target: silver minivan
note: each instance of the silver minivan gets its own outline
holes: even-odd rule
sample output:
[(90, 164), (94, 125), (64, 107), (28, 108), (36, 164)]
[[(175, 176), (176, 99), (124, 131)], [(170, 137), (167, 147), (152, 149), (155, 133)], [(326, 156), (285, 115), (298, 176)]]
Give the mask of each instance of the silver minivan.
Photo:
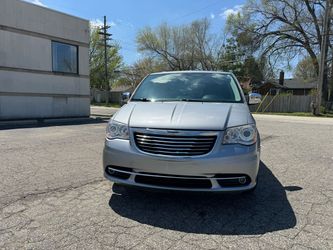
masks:
[(129, 100), (112, 118), (107, 125), (105, 144), (103, 155), (103, 169), (105, 177), (115, 183), (148, 188), (189, 191), (252, 191), (256, 187), (260, 158), (260, 139), (255, 121), (248, 108), (248, 104), (255, 104), (261, 102), (259, 94), (250, 94), (247, 101), (236, 78), (232, 73), (209, 71), (180, 71), (155, 73), (148, 75), (138, 86), (132, 95), (125, 93)]

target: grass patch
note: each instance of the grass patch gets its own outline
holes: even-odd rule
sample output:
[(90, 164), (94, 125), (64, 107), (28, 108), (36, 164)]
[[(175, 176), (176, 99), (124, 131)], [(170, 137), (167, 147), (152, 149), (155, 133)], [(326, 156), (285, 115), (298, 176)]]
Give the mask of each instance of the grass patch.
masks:
[(107, 103), (101, 103), (91, 102), (91, 105), (95, 106), (110, 107), (115, 108), (119, 108), (121, 107), (119, 103), (111, 103), (105, 104)]
[(323, 113), (318, 116), (313, 115), (311, 112), (292, 112), (288, 113), (272, 112), (263, 112), (265, 113), (259, 112), (253, 112), (253, 114), (276, 115), (292, 116), (307, 117), (322, 117), (333, 118), (333, 113), (331, 112), (324, 114)]

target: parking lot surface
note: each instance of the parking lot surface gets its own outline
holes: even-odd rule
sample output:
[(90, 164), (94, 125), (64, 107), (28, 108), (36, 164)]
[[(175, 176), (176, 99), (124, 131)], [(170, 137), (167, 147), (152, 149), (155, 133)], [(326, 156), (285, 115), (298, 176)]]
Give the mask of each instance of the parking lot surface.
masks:
[(0, 130), (0, 249), (198, 249), (333, 249), (333, 119), (306, 118), (271, 116), (255, 116), (262, 139), (262, 158), (258, 189), (252, 195), (232, 194), (202, 194), (165, 192), (161, 193), (138, 190), (129, 190), (105, 180), (102, 176), (102, 151), (106, 123), (99, 123)]

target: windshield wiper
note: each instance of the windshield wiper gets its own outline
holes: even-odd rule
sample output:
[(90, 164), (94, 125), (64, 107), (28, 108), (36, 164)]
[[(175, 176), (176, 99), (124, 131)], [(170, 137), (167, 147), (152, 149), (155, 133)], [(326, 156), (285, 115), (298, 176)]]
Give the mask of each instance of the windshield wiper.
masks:
[(183, 99), (161, 99), (153, 100), (156, 102), (204, 102), (203, 100), (197, 99), (181, 98)]
[(151, 100), (146, 98), (141, 98), (137, 99), (132, 99), (132, 101), (136, 101), (147, 102), (151, 102)]
[(190, 102), (205, 102), (203, 100), (197, 99), (192, 99), (184, 98), (179, 101)]

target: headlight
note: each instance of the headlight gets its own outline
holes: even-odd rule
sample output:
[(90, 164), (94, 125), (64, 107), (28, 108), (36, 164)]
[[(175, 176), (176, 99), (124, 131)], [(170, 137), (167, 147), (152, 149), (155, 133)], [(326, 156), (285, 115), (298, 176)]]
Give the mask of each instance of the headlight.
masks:
[(129, 138), (129, 134), (128, 125), (111, 120), (110, 120), (107, 126), (106, 131), (106, 135), (107, 139), (124, 139), (128, 140)]
[(248, 125), (242, 126), (229, 128), (225, 131), (223, 140), (223, 144), (234, 144), (251, 145), (257, 142), (257, 130), (255, 124), (250, 124), (252, 125)]

